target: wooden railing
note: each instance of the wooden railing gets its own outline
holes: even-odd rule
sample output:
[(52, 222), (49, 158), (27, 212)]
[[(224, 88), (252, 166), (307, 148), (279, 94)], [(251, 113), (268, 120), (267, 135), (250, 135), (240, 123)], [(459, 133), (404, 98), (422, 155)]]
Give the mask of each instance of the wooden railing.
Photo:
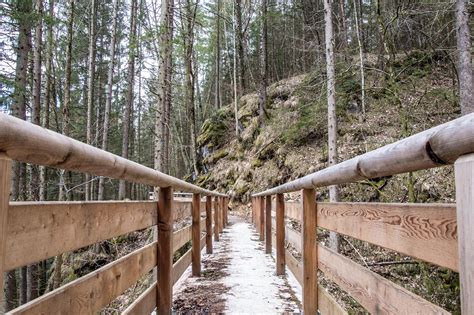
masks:
[[(316, 231), (318, 227), (333, 231), (392, 250), (459, 272), (461, 285), (461, 306), (463, 314), (474, 314), (474, 189), (474, 114), (470, 114), (389, 145), (277, 187), (252, 195), (252, 218), (261, 240), (266, 240), (266, 252), (271, 253), (272, 242), (276, 248), (276, 274), (284, 274), (286, 265), (302, 285), (304, 314), (316, 314), (317, 310), (322, 314), (344, 314), (345, 310), (318, 284), (318, 269), (328, 278), (349, 294), (362, 306), (371, 313), (414, 314), (444, 314), (448, 312), (319, 243)], [(316, 202), (316, 188), (443, 166), (455, 163), (456, 204), (329, 203)], [(301, 190), (301, 203), (285, 202), (283, 193)], [(285, 216), (301, 223), (301, 233), (285, 226)], [(303, 254), (300, 262), (285, 248), (286, 241)], [(272, 227), (276, 234), (272, 241)], [(272, 210), (275, 217), (272, 225)]]
[[(72, 139), (4, 114), (0, 114), (0, 293), (0, 313), (3, 313), (3, 278), (4, 272), (121, 235), (157, 225), (155, 241), (99, 269), (46, 294), (9, 312), (8, 314), (90, 314), (98, 312), (141, 278), (156, 268), (156, 281), (126, 310), (126, 314), (149, 314), (156, 308), (158, 314), (170, 314), (172, 306), (172, 287), (191, 263), (193, 276), (199, 276), (201, 269), (201, 250), (205, 245), (207, 254), (212, 254), (212, 234), (217, 241), (227, 221), (228, 196), (204, 189)], [(52, 202), (9, 202), (12, 160), (120, 179), (160, 188), (157, 201)], [(192, 240), (192, 248), (173, 265), (173, 253), (188, 242)], [(173, 189), (193, 193), (192, 201), (174, 200)], [(173, 222), (192, 217), (192, 224), (177, 231), (173, 231)], [(205, 195), (205, 203), (200, 199)], [(201, 221), (204, 214), (206, 221)]]

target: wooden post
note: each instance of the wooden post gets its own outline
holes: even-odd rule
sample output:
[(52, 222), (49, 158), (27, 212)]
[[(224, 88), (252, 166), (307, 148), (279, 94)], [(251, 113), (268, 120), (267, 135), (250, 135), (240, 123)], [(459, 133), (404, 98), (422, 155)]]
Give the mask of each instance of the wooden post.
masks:
[(459, 268), (461, 295), (461, 314), (474, 314), (474, 267), (473, 263), (474, 259), (474, 233), (471, 231), (474, 226), (474, 153), (460, 157), (455, 163), (456, 200), (457, 212), (458, 236), (459, 258)]
[(171, 314), (172, 302), (172, 270), (173, 264), (172, 260), (173, 256), (172, 245), (173, 226), (172, 221), (172, 212), (173, 190), (171, 187), (161, 188), (159, 190), (157, 218), (158, 232), (157, 270), (157, 314)]
[(215, 197), (214, 200), (214, 241), (219, 241), (219, 206), (218, 197)]
[(284, 195), (282, 194), (277, 194), (276, 197), (276, 275), (285, 275), (285, 233), (284, 214), (285, 210)]
[(0, 314), (4, 314), (4, 287), (3, 289), (4, 281), (4, 259), (6, 256), (5, 250), (7, 233), (7, 223), (8, 213), (10, 194), (11, 172), (12, 168), (12, 164), (11, 160), (4, 154), (0, 153)]
[(318, 305), (317, 286), (317, 270), (318, 266), (317, 261), (317, 240), (316, 229), (317, 221), (315, 195), (315, 189), (304, 189), (302, 192), (302, 204), (303, 208), (302, 221), (302, 252), (303, 274), (303, 283), (302, 287), (303, 291), (303, 310), (304, 314), (317, 314)]
[(267, 197), (266, 195), (266, 200), (265, 205), (266, 203), (265, 216), (266, 216), (265, 220), (266, 228), (265, 233), (266, 247), (265, 245), (266, 250), (266, 254), (271, 254), (272, 252), (272, 228), (271, 207), (271, 200), (272, 196), (268, 195)]
[(225, 217), (225, 221), (226, 227), (229, 223), (229, 197), (225, 197), (225, 211), (226, 215)]
[(252, 197), (251, 199), (252, 217), (251, 215), (252, 224), (255, 225), (255, 197)]
[(200, 221), (201, 215), (200, 207), (201, 201), (201, 195), (198, 193), (194, 193), (192, 200), (192, 275), (198, 278), (201, 274), (201, 246), (200, 242), (201, 236), (201, 219)]
[(265, 205), (264, 207), (265, 201), (265, 197), (259, 197), (259, 215), (260, 223), (259, 221), (260, 228), (259, 226), (260, 232), (260, 241), (263, 241), (264, 239), (265, 227), (264, 228), (265, 220)]
[(206, 252), (207, 254), (211, 254), (213, 253), (212, 244), (212, 197), (210, 196), (206, 196)]
[(225, 197), (221, 197), (220, 199), (221, 205), (221, 233), (226, 225), (226, 219), (225, 221), (226, 216), (225, 201)]

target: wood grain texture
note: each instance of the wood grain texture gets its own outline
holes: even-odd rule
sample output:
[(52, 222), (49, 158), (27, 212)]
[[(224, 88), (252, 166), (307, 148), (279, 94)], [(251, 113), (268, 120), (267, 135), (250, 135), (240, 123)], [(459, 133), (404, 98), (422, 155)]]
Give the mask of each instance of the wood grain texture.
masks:
[(132, 304), (125, 309), (122, 315), (138, 315), (151, 314), (156, 307), (156, 288), (157, 284), (155, 280), (152, 285), (145, 290)]
[(272, 199), (271, 201), (271, 196), (266, 196), (265, 199), (265, 230), (265, 246), (266, 254), (271, 254), (272, 252), (272, 220), (271, 207)]
[[(173, 221), (181, 221), (190, 218), (192, 215), (192, 200), (188, 199), (179, 199), (175, 198), (173, 204)], [(204, 201), (202, 202), (201, 203), (201, 211), (205, 213), (205, 201)]]
[(173, 253), (180, 249), (183, 246), (192, 239), (192, 227), (193, 226), (189, 225), (177, 231), (173, 232), (172, 251)]
[(172, 218), (173, 190), (171, 187), (160, 188), (159, 193), (157, 215), (158, 236), (157, 265), (157, 314), (170, 314), (172, 306), (172, 261), (173, 255), (172, 246), (173, 238), (172, 227)]
[(99, 311), (151, 270), (157, 264), (157, 243), (152, 243), (119, 259), (87, 275), (69, 283), (65, 286), (61, 287), (9, 312), (8, 314), (33, 314), (37, 315), (62, 314), (92, 314)]
[(200, 276), (201, 272), (201, 243), (200, 245), (201, 237), (201, 221), (200, 194), (193, 194), (192, 213), (192, 275), (198, 277)]
[(276, 197), (276, 228), (275, 226), (276, 234), (276, 275), (285, 275), (285, 223), (284, 219), (285, 213), (285, 207), (284, 198), (283, 194), (277, 194)]
[[(192, 249), (190, 249), (182, 256), (180, 258), (173, 266), (173, 275), (172, 273), (173, 281), (173, 286), (178, 281), (192, 262)], [(201, 249), (203, 249), (205, 245), (204, 244), (205, 237), (204, 236), (201, 240)]]
[(206, 252), (207, 254), (211, 254), (213, 253), (212, 240), (212, 197), (208, 196), (206, 198), (205, 210), (206, 209)]
[(262, 196), (280, 193), (286, 193), (299, 190), (355, 182), (360, 180), (392, 175), (436, 167), (453, 163), (460, 156), (474, 152), (474, 112), (441, 125), (432, 128), (372, 151), (284, 184), (259, 193), (252, 196)]
[(9, 249), (7, 246), (7, 230), (8, 226), (10, 190), (12, 164), (11, 160), (2, 153), (0, 153), (0, 314), (4, 314), (4, 273), (7, 269), (7, 259), (10, 255)]
[(456, 193), (457, 205), (457, 215), (459, 223), (459, 243), (460, 265), (461, 302), (462, 314), (474, 314), (474, 268), (473, 264), (474, 260), (474, 235), (472, 230), (474, 226), (474, 153), (460, 158), (455, 164)]
[(214, 200), (214, 241), (219, 241), (219, 202), (218, 197), (215, 197)]
[(416, 295), (375, 273), (361, 266), (348, 258), (341, 255), (322, 245), (318, 245), (319, 265), (319, 269), (324, 273), (326, 277), (340, 286), (340, 288), (348, 293), (367, 310), (371, 313), (376, 314), (449, 314), (448, 312)]
[(0, 112), (0, 151), (5, 152), (8, 157), (14, 160), (61, 169), (109, 177), (156, 187), (172, 187), (178, 190), (215, 196), (226, 196), (221, 194), (207, 190), (126, 159), (41, 127)]
[(265, 197), (261, 197), (258, 199), (259, 207), (258, 209), (259, 213), (259, 225), (260, 237), (260, 241), (264, 241), (265, 229)]
[(18, 202), (11, 203), (8, 218), (8, 230), (6, 247), (9, 254), (5, 258), (5, 266), (9, 270), (48, 258), (64, 252), (73, 250), (134, 231), (143, 229), (156, 224), (156, 202), (133, 202), (128, 201), (124, 202)]
[(444, 267), (457, 271), (458, 267), (457, 226), (455, 205), (449, 204), (401, 204), (367, 203), (318, 203), (317, 209), (318, 217), (318, 226), (365, 241)]
[(315, 209), (316, 211), (316, 201), (315, 203), (316, 194), (314, 189), (304, 189), (302, 192), (302, 206), (303, 210), (302, 217), (302, 243), (303, 281), (303, 308), (305, 314), (316, 314), (318, 307), (318, 300), (317, 287), (318, 283), (316, 266), (318, 261), (317, 250), (317, 238), (316, 229), (317, 223)]

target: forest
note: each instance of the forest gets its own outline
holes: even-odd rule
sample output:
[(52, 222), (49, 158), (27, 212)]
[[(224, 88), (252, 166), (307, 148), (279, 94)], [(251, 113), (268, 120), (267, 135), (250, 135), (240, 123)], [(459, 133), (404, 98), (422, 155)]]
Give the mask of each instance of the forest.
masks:
[[(278, 185), (461, 116), (474, 112), (474, 81), (472, 61), (473, 3), (466, 0), (146, 0), (9, 0), (0, 2), (0, 111), (200, 186), (229, 194), (232, 204), (248, 215), (251, 193)], [(5, 281), (6, 311), (11, 310), (92, 271), (148, 242), (149, 232), (136, 232), (8, 272)], [(25, 163), (13, 162), (11, 201), (71, 201), (148, 200), (153, 197), (153, 187)], [(379, 178), (352, 186), (332, 186), (322, 190), (318, 198), (325, 201), (454, 202), (454, 187), (446, 181), (454, 178), (452, 170), (420, 171), (401, 176)], [(460, 313), (459, 282), (456, 273), (422, 263), (415, 271), (411, 260), (406, 269), (392, 273), (388, 268), (376, 271), (406, 283), (418, 293), (454, 313)], [(327, 231), (325, 235), (331, 247), (349, 256), (363, 256), (374, 264), (382, 257), (391, 260), (404, 260), (399, 256), (372, 248)], [(342, 296), (346, 308), (359, 312), (355, 302)], [(116, 310), (123, 309), (129, 301), (125, 298), (110, 306)], [(137, 296), (143, 288), (138, 285), (129, 296)], [(435, 178), (439, 184), (428, 186), (427, 178)], [(423, 285), (416, 284), (419, 272)]]

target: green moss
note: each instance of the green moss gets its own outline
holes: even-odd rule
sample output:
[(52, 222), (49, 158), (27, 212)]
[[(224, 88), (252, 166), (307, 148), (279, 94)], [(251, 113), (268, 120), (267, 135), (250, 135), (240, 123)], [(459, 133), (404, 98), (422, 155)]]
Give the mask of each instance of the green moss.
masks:
[(254, 159), (252, 159), (251, 164), (252, 168), (255, 168), (260, 167), (264, 164), (263, 163), (260, 159), (256, 158)]
[(206, 145), (210, 148), (218, 147), (223, 144), (225, 136), (228, 130), (228, 125), (226, 121), (230, 119), (230, 113), (229, 108), (225, 107), (219, 110), (212, 116), (204, 122), (202, 126), (201, 131), (197, 139), (197, 143), (200, 148)]

